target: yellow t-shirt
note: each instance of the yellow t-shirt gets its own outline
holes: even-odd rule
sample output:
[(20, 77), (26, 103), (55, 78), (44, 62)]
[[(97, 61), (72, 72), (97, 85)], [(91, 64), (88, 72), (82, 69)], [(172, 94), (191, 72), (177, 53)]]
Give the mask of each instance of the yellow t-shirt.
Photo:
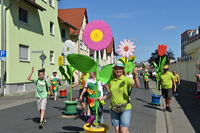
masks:
[(170, 72), (166, 72), (168, 73), (162, 73), (160, 76), (159, 82), (160, 80), (161, 82), (161, 87), (164, 89), (168, 89), (172, 88), (174, 77), (174, 75)]
[[(110, 81), (110, 91), (112, 94), (112, 96), (110, 100), (111, 104), (123, 104), (129, 101), (129, 96), (128, 91), (129, 93), (129, 88), (131, 87), (133, 82), (134, 82), (134, 80), (123, 75), (121, 77), (117, 79), (115, 78)], [(125, 110), (132, 109), (132, 107), (130, 103), (128, 103)]]
[(173, 76), (175, 77), (174, 78), (175, 82), (179, 82), (178, 78), (179, 80), (179, 75), (177, 74)]

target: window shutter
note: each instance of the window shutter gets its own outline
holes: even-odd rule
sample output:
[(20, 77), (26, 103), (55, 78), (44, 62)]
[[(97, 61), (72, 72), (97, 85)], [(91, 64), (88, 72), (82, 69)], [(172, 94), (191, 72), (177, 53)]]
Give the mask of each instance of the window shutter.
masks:
[(20, 45), (19, 52), (19, 59), (28, 60), (28, 47), (26, 46)]

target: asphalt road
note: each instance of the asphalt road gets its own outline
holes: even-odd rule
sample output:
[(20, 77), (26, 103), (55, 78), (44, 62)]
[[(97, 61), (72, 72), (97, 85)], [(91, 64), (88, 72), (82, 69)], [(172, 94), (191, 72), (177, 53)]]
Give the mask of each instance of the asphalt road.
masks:
[[(39, 117), (39, 113), (37, 110), (35, 102), (32, 102), (0, 110), (0, 133), (57, 133), (85, 133), (84, 129), (82, 128), (84, 124), (86, 124), (88, 117), (82, 117), (74, 116), (66, 118), (62, 113), (65, 109), (65, 105), (63, 101), (67, 98), (60, 98), (56, 101), (50, 99), (48, 100), (47, 109), (45, 117), (47, 118), (47, 122), (42, 130), (38, 128)], [(131, 102), (133, 107), (132, 114), (131, 125), (129, 129), (130, 133), (154, 133), (156, 128), (156, 113), (157, 107), (148, 104), (151, 100), (152, 89), (146, 90), (145, 91), (143, 82), (141, 82), (141, 88), (135, 89), (132, 91), (131, 98)], [(111, 124), (108, 106), (109, 104), (109, 100), (106, 100), (107, 103), (104, 107), (104, 123), (108, 125), (110, 128), (106, 133), (114, 133), (114, 130)], [(78, 97), (78, 89), (73, 90), (73, 97)], [(78, 112), (80, 112), (80, 107), (78, 103)], [(142, 81), (141, 77), (139, 81)]]

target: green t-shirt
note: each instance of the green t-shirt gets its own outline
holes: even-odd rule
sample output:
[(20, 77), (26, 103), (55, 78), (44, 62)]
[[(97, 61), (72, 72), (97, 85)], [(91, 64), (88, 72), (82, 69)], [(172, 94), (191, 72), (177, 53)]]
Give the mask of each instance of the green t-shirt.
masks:
[(90, 76), (89, 72), (88, 74), (87, 72), (86, 75), (84, 75), (82, 74), (79, 79), (80, 85), (80, 89), (83, 89), (85, 85), (87, 80)]
[[(115, 78), (111, 80), (110, 81), (110, 91), (112, 94), (112, 96), (110, 100), (111, 104), (123, 104), (129, 101), (129, 93), (128, 95), (129, 90), (130, 86), (131, 88), (133, 81), (134, 83), (133, 79), (126, 77), (123, 75), (121, 77), (117, 79)], [(126, 110), (131, 109), (132, 109), (132, 107), (130, 103), (128, 103), (126, 107)]]
[(50, 84), (46, 78), (46, 83), (46, 84), (45, 85), (45, 80), (40, 80), (39, 78), (35, 78), (34, 81), (35, 85), (36, 83), (36, 88), (35, 97), (42, 98), (47, 98), (47, 96), (46, 85), (47, 84), (48, 87), (50, 87)]
[(172, 88), (174, 77), (174, 76), (171, 72), (167, 72), (167, 73), (164, 74), (164, 73), (161, 74), (159, 80), (160, 82), (161, 80), (161, 87), (164, 89), (168, 89)]

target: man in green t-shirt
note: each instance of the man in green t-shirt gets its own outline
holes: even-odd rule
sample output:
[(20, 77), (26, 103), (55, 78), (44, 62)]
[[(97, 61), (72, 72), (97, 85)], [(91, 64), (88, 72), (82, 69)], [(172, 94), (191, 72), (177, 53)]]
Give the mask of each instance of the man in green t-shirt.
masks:
[(36, 86), (35, 96), (37, 99), (36, 104), (37, 102), (37, 107), (40, 113), (40, 123), (39, 128), (43, 128), (43, 124), (47, 121), (46, 120), (44, 117), (46, 108), (47, 100), (47, 88), (51, 87), (50, 86), (50, 84), (47, 79), (44, 78), (44, 70), (38, 70), (38, 78), (32, 79), (31, 77), (34, 71), (35, 71), (34, 67), (32, 67), (32, 71), (31, 72), (28, 76), (27, 79), (30, 81), (34, 82), (34, 83)]
[(163, 98), (165, 98), (166, 107), (166, 111), (172, 112), (172, 109), (170, 108), (172, 93), (172, 87), (174, 84), (174, 91), (176, 91), (176, 85), (173, 74), (170, 72), (168, 72), (169, 68), (168, 65), (165, 65), (163, 68), (163, 73), (160, 75), (158, 87), (160, 91), (160, 84), (162, 89), (162, 94)]
[[(74, 87), (79, 85), (80, 84), (79, 96), (79, 98), (83, 90), (87, 80), (90, 76), (89, 73), (83, 73), (79, 78), (78, 82), (73, 85), (72, 86), (73, 89)], [(82, 116), (86, 115), (90, 116), (90, 110), (88, 105), (87, 104), (87, 92), (85, 93), (84, 94), (81, 101), (80, 102), (81, 107), (82, 111), (83, 112), (79, 115)], [(85, 111), (86, 105), (85, 107), (84, 99), (86, 99), (87, 111), (87, 115), (86, 113), (86, 109)]]

